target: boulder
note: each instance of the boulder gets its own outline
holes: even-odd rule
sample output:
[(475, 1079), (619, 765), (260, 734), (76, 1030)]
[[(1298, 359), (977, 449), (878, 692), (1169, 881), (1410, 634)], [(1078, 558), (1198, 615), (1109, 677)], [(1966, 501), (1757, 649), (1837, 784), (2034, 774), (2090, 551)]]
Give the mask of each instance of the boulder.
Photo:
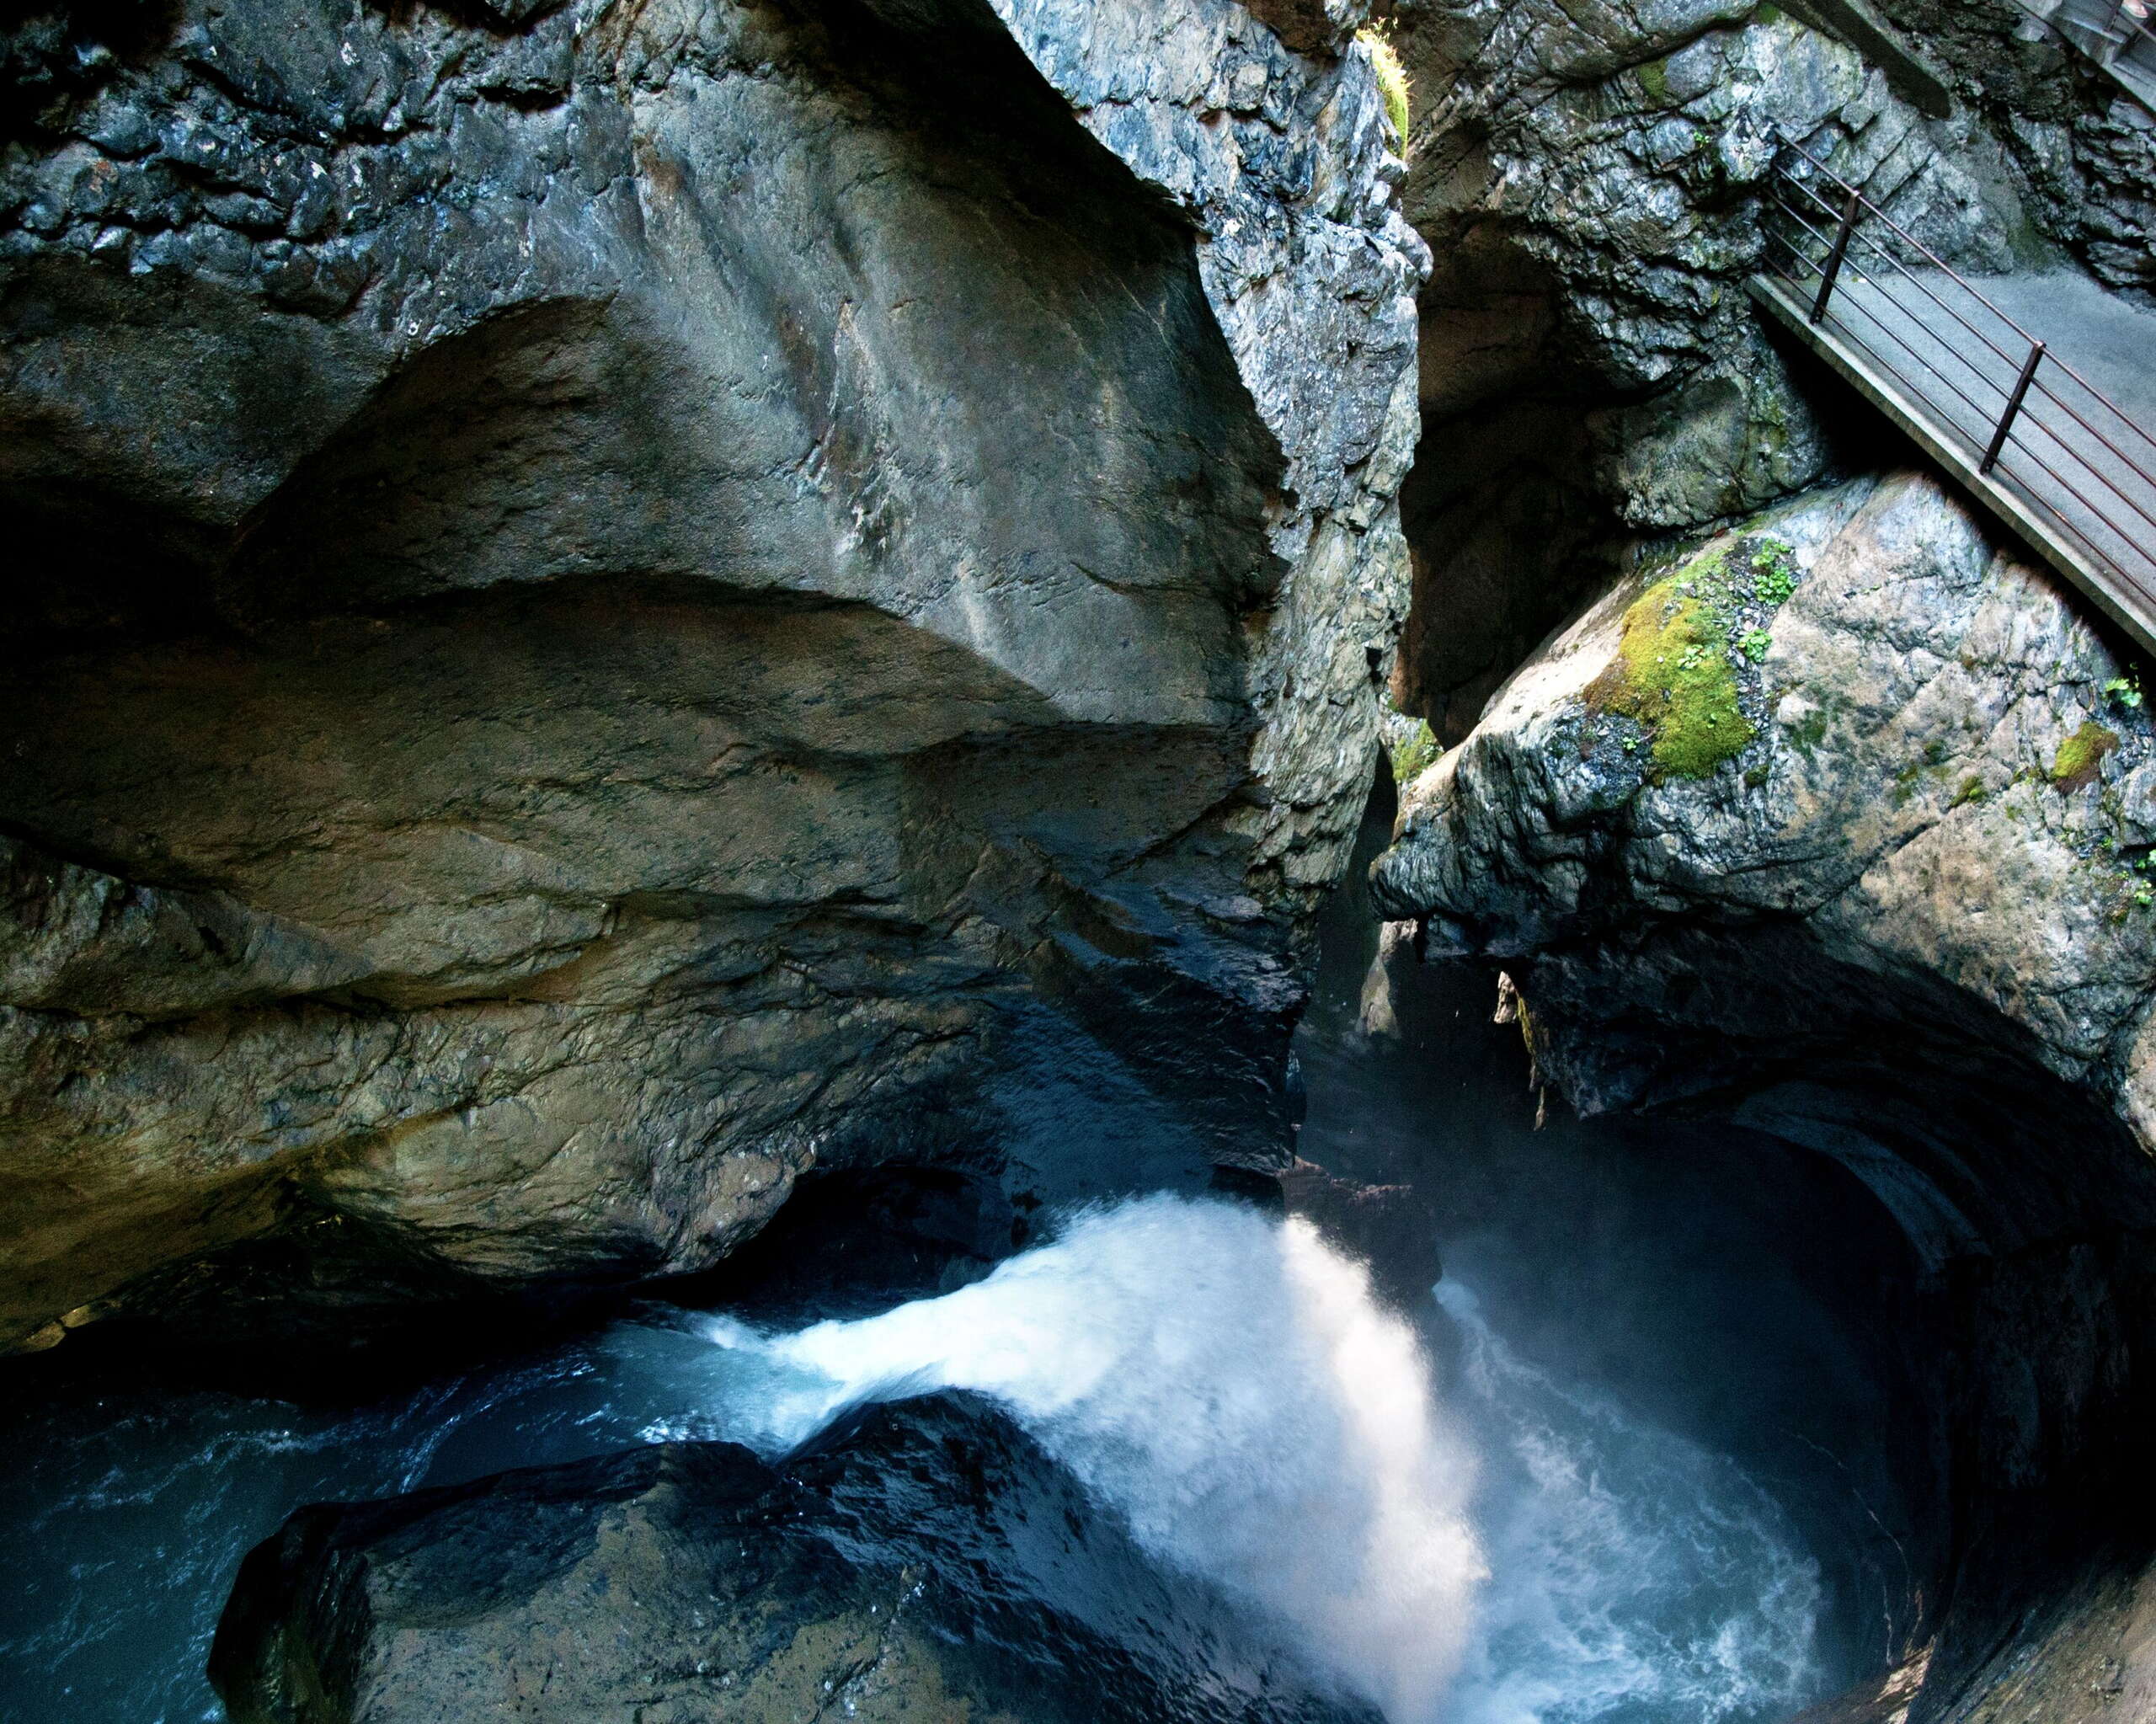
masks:
[(1323, 1695), (1195, 1582), (1161, 1572), (1027, 1438), (982, 1404), (942, 1399), (873, 1410), (848, 1433), (775, 1464), (728, 1444), (674, 1444), (382, 1502), (302, 1509), (245, 1561), (215, 1641), (211, 1672), (236, 1724), (419, 1724), (494, 1716), (573, 1724), (852, 1718), (867, 1724), (1376, 1724), (1374, 1713)]
[[(1385, 915), (1420, 918), (1432, 947), (1506, 958), (1530, 1006), (1542, 1072), (1588, 1111), (1698, 1092), (1729, 1081), (1747, 1059), (1788, 1065), (1812, 1037), (1843, 1038), (1852, 1018), (2002, 1044), (2040, 1070), (2100, 1095), (2146, 1141), (2156, 1141), (2148, 1022), (2156, 1003), (2156, 893), (2132, 793), (2156, 750), (2148, 710), (2126, 667), (2059, 584), (1997, 538), (1934, 478), (1907, 472), (1819, 491), (1743, 522), (1620, 582), (1511, 679), (1467, 742), (1438, 761), (1406, 795), (1396, 842), (1373, 867), (1372, 891)], [(1628, 1022), (1659, 1025), (1662, 1049), (1615, 1029)]]

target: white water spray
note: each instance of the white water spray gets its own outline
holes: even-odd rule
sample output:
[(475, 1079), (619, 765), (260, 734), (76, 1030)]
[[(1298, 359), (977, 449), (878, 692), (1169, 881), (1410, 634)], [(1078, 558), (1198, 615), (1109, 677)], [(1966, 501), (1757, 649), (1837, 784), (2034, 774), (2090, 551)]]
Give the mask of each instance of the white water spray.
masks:
[(1009, 1260), (979, 1284), (875, 1316), (766, 1337), (726, 1317), (701, 1321), (726, 1364), (705, 1418), (651, 1427), (645, 1436), (726, 1436), (775, 1454), (793, 1447), (852, 1406), (958, 1388), (993, 1398), (1129, 1526), (1154, 1559), (1205, 1579), (1275, 1626), (1283, 1644), (1399, 1724), (1750, 1724), (1813, 1699), (1820, 1576), (1778, 1508), (1733, 1465), (1521, 1359), (1491, 1330), (1470, 1291), (1448, 1281), (1436, 1293), (1465, 1344), (1450, 1418), (1439, 1412), (1427, 1362), (1410, 1328), (1375, 1305), (1364, 1269), (1328, 1249), (1309, 1226), (1224, 1204), (1156, 1197), (1080, 1214), (1053, 1242)]
[(1157, 1197), (1078, 1215), (1052, 1244), (1010, 1260), (979, 1284), (862, 1321), (823, 1322), (792, 1336), (765, 1340), (721, 1319), (706, 1332), (720, 1346), (760, 1352), (786, 1374), (766, 1404), (763, 1445), (781, 1448), (813, 1433), (847, 1405), (953, 1388), (995, 1399), (1098, 1498), (1119, 1512), (1155, 1559), (1205, 1578), (1286, 1631), (1303, 1657), (1382, 1708), (1391, 1724), (1435, 1724), (1465, 1649), (1484, 1567), (1465, 1514), (1475, 1470), (1466, 1447), (1437, 1415), (1428, 1365), (1412, 1332), (1374, 1304), (1364, 1270), (1326, 1247), (1306, 1222), (1276, 1222), (1237, 1205)]
[(1449, 1716), (1454, 1724), (1721, 1724), (1787, 1713), (1819, 1694), (1812, 1653), (1822, 1597), (1821, 1576), (1778, 1506), (1732, 1464), (1590, 1393), (1568, 1387), (1514, 1353), (1490, 1327), (1470, 1290), (1448, 1281), (1436, 1293), (1466, 1343), (1460, 1401), (1485, 1438), (1492, 1477), (1481, 1504), (1496, 1578), (1485, 1592), (1478, 1633)]

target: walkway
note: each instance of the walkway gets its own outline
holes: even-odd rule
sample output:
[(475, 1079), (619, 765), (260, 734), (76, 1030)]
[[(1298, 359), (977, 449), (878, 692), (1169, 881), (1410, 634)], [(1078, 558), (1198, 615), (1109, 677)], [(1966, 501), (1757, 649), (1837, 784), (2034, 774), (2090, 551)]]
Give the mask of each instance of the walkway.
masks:
[[(2144, 650), (2156, 654), (2156, 440), (2145, 428), (2156, 427), (2156, 316), (2073, 275), (2019, 275), (1962, 281), (1860, 198), (1838, 269), (1830, 268), (1851, 195), (1846, 185), (1799, 158), (1800, 174), (1777, 176), (1789, 228), (1769, 257), (1776, 267), (1752, 283), (1753, 296), (1903, 430), (1945, 470), (2118, 622)], [(1834, 278), (1823, 313), (1813, 322), (1822, 273)], [(2036, 339), (2047, 344), (2014, 403)]]
[[(2144, 105), (2156, 110), (2156, 33), (2146, 16), (2137, 16), (2126, 0), (2015, 0), (2030, 18), (2023, 28), (2025, 40), (2037, 40), (2050, 34), (2068, 45), (2116, 80)], [(2153, 10), (2147, 0), (2139, 0), (2144, 13)]]

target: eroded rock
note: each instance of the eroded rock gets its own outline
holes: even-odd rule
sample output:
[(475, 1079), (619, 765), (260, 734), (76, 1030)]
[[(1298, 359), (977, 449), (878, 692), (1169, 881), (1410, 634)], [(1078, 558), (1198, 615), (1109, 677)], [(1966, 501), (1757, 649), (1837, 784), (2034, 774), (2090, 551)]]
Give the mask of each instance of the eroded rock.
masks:
[[(1926, 1402), (1926, 1427), (1899, 1434), (1902, 1452), (1938, 1478), (1946, 1570), (1916, 1584), (1906, 1658), (1924, 1658), (1891, 1705), (1853, 1697), (1849, 1717), (1893, 1716), (1920, 1689), (1919, 1716), (1991, 1718), (2040, 1695), (2058, 1705), (2072, 1684), (2027, 1673), (2116, 1662), (2137, 1604), (2104, 1577), (2144, 1567), (2151, 1544), (2143, 1438), (2156, 1402), (2150, 1241), (2156, 1238), (2156, 1164), (2147, 1093), (2156, 980), (2156, 894), (2131, 787), (2156, 749), (2134, 676), (2062, 590), (1929, 477), (1902, 472), (1807, 494), (1647, 569), (1605, 595), (1502, 688), (1477, 729), (1407, 790), (1394, 845), (1374, 865), (1371, 894), (1383, 915), (1417, 918), (1426, 948), (1502, 958), (1540, 1077), (1585, 1113), (1649, 1107), (1767, 1133), (1842, 1161), (1892, 1214), (1921, 1264), (1920, 1300), (1899, 1337)], [(1667, 754), (1661, 733), (1676, 717), (1609, 698), (1642, 609), (1660, 617), (1688, 582), (1713, 635), (1642, 667), (1682, 683), (1674, 659), (1703, 651), (1729, 698), (1693, 709), (1732, 728), (1726, 748)], [(1716, 611), (1711, 560), (1783, 554), (1795, 572), (1763, 625), (1753, 605)]]
[(1544, 1070), (1591, 1109), (1718, 1081), (1578, 1053), (1569, 1025), (1623, 1015), (1625, 971), (1663, 1001), (1656, 1012), (1735, 1037), (1798, 1017), (1792, 994), (1817, 979), (1762, 972), (1748, 1001), (1719, 993), (1684, 1007), (1675, 978), (1699, 969), (1689, 953), (1656, 959), (1657, 937), (1713, 930), (1740, 963), (1745, 931), (1817, 953), (1819, 969), (1886, 1009), (1898, 990), (1952, 999), (2014, 1033), (2052, 1073), (2105, 1093), (2143, 1134), (2150, 1131), (2141, 1043), (2156, 990), (2156, 916), (2127, 788), (2156, 749), (2145, 710), (2118, 660), (2051, 578), (2004, 547), (1934, 479), (1904, 472), (1821, 492), (1759, 516), (1705, 550), (1785, 542), (1798, 574), (1750, 656), (1734, 636), (1710, 643), (1742, 692), (1743, 740), (1700, 777), (1658, 766), (1657, 733), (1595, 697), (1646, 575), (1615, 588), (1507, 685), (1472, 737), (1423, 777), (1406, 797), (1396, 842), (1374, 869), (1373, 892), (1389, 915), (1418, 917), (1442, 947), (1538, 959), (1532, 985)]
[(267, 1237), (336, 1304), (698, 1269), (755, 1231), (808, 1167), (962, 1160), (1037, 1196), (1283, 1158), (1282, 1076), (1306, 918), (1351, 835), (1405, 574), (1392, 499), (1413, 444), (1412, 295), (1424, 254), (1395, 209), (1383, 110), (1360, 56), (1299, 56), (1239, 5), (576, 5), (469, 14), (294, 0), (273, 7), (29, 16), (13, 30), (0, 266), (0, 446), (25, 565), (40, 570), (5, 649), (9, 931), (0, 942), (0, 1344), (77, 1310), (172, 1310), (255, 1273)]
[(1000, 1720), (1013, 1724), (1372, 1724), (1372, 1713), (1322, 1696), (1292, 1664), (1267, 1651), (1198, 1583), (1161, 1574), (1034, 1445), (983, 1406), (942, 1400), (875, 1409), (844, 1438), (772, 1465), (729, 1444), (670, 1444), (373, 1503), (302, 1509), (247, 1560), (218, 1632), (211, 1672), (237, 1724), (411, 1724), (427, 1719), (512, 1715), (536, 1721), (856, 1718), (883, 1724)]
[[(1646, 8), (1479, 3), (1403, 5), (1400, 40), (1419, 93), (1405, 206), (1437, 259), (1422, 296), (1424, 443), (1404, 499), (1417, 577), (1396, 691), (1449, 742), (1466, 735), (1490, 695), (1548, 633), (1612, 580), (1637, 538), (1707, 530), (1811, 484), (1900, 458), (1870, 447), (1865, 411), (1762, 328), (1744, 286), (1778, 253), (1769, 177), (1779, 149), (1791, 145), (1828, 163), (1938, 257), (1966, 275), (2079, 264), (2114, 286), (2140, 279), (2156, 206), (2156, 123), (2050, 48), (2017, 35), (2024, 12), (1915, 0), (1754, 8), (1710, 0)], [(1886, 267), (1860, 243), (1862, 267)]]

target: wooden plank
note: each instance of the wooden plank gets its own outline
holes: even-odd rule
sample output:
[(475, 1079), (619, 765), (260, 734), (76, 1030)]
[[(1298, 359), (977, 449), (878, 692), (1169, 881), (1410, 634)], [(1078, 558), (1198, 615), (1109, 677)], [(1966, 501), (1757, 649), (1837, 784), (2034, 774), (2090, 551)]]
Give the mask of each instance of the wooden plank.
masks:
[(2108, 566), (2092, 558), (2052, 523), (2040, 502), (2025, 498), (1998, 479), (1977, 471), (1980, 451), (1968, 447), (1959, 435), (1867, 360), (1854, 343), (1838, 336), (1828, 318), (1816, 327), (1807, 320), (1808, 307), (1785, 282), (1761, 275), (1748, 284), (1751, 296), (1913, 440), (1960, 488), (2003, 523), (2120, 627), (2140, 649), (2156, 656), (2156, 612)]

